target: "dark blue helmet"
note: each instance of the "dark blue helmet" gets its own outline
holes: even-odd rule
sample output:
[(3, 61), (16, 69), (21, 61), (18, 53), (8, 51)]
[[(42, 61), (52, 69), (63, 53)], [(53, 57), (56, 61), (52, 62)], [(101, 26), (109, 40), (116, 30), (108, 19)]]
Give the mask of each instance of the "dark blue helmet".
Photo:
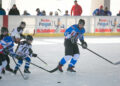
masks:
[(1, 28), (1, 33), (8, 32), (8, 28), (4, 27)]
[(78, 23), (79, 24), (85, 25), (85, 20), (81, 19), (80, 19)]
[(26, 40), (28, 40), (33, 41), (33, 37), (31, 35), (27, 35)]

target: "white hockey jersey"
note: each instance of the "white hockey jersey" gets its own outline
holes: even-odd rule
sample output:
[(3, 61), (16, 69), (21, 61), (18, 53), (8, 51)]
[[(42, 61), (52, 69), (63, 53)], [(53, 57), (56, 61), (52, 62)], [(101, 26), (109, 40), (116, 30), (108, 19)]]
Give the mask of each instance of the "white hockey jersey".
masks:
[(24, 57), (30, 57), (28, 56), (32, 57), (32, 48), (31, 50), (32, 46), (32, 45), (27, 43), (26, 41), (21, 41), (16, 50), (16, 54), (21, 56)]
[(19, 27), (14, 29), (13, 29), (11, 33), (11, 36), (15, 36), (16, 33), (21, 34), (23, 33), (23, 29), (19, 29)]

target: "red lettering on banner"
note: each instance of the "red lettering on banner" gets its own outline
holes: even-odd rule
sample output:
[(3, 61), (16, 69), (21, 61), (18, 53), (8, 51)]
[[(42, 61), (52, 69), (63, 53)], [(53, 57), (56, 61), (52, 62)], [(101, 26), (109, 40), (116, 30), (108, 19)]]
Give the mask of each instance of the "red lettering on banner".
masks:
[(50, 22), (50, 20), (46, 19), (41, 19), (41, 22)]
[(100, 28), (102, 29), (95, 29), (95, 32), (112, 32), (112, 29), (104, 29)]
[(61, 29), (60, 32), (65, 32), (65, 29)]
[(37, 33), (54, 33), (55, 31), (55, 29), (37, 29)]
[(120, 29), (117, 29), (117, 32), (120, 32)]
[(107, 20), (105, 19), (100, 19), (100, 22), (107, 22)]

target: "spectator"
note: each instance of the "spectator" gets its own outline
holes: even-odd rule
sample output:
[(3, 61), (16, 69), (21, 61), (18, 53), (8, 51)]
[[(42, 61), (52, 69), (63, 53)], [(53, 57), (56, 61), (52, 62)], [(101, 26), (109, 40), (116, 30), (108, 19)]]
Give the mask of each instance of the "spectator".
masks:
[(104, 16), (111, 16), (113, 14), (107, 9), (109, 8), (105, 7), (104, 12)]
[(6, 15), (6, 13), (4, 9), (2, 7), (0, 3), (0, 15)]
[(49, 16), (53, 16), (53, 12), (51, 11), (49, 14)]
[(46, 16), (46, 11), (44, 9), (42, 12), (42, 16)]
[(24, 15), (31, 15), (25, 10), (23, 14)]
[(81, 7), (77, 2), (77, 0), (75, 0), (74, 3), (75, 5), (72, 6), (71, 13), (71, 17), (73, 13), (73, 16), (81, 16), (82, 12), (82, 8)]
[(55, 16), (58, 16), (59, 15), (57, 11), (55, 12)]
[(42, 13), (41, 13), (39, 8), (36, 9), (37, 15), (38, 16), (42, 16)]
[(101, 5), (100, 7), (93, 12), (93, 16), (103, 16), (104, 14), (103, 6)]
[(117, 16), (120, 16), (120, 10), (119, 13), (118, 12)]
[(16, 6), (16, 5), (15, 3), (11, 9), (10, 8), (9, 15), (20, 15), (19, 11)]
[(68, 14), (68, 10), (66, 10), (64, 16), (71, 16)]

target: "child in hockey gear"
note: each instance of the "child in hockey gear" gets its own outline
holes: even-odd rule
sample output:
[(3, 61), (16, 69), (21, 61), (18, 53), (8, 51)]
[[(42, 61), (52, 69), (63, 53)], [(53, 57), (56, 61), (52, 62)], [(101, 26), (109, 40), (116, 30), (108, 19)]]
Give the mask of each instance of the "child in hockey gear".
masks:
[(31, 48), (33, 46), (31, 44), (33, 40), (33, 37), (29, 35), (28, 34), (25, 41), (21, 41), (18, 46), (17, 51), (16, 49), (16, 54), (17, 54), (23, 57), (20, 61), (19, 59), (18, 62), (16, 66), (15, 65), (14, 73), (16, 74), (20, 66), (22, 65), (24, 59), (26, 61), (25, 66), (24, 73), (30, 73), (29, 68), (30, 63), (31, 61), (30, 57), (33, 57), (31, 56), (36, 57), (37, 57), (37, 54), (34, 54)]
[[(0, 40), (1, 40), (5, 37), (8, 36), (8, 28), (4, 27), (2, 27), (1, 30)], [(10, 68), (10, 60), (8, 55), (4, 55), (3, 57), (5, 57), (7, 61), (7, 63), (6, 70), (12, 72), (13, 72), (13, 69)], [(3, 68), (2, 73), (5, 74), (5, 70)]]
[(5, 59), (4, 55), (10, 55), (11, 57), (19, 59), (21, 57), (19, 56), (13, 51), (14, 43), (16, 40), (16, 43), (19, 39), (20, 41), (20, 35), (18, 34), (16, 34), (15, 37), (12, 38), (11, 36), (6, 36), (1, 40), (0, 41), (0, 75), (2, 70), (2, 69), (6, 67), (7, 63), (6, 58)]
[(65, 47), (65, 56), (61, 59), (59, 63), (58, 68), (60, 72), (63, 72), (63, 68), (62, 70), (63, 64), (64, 66), (66, 62), (71, 59), (70, 64), (68, 66), (67, 71), (73, 72), (77, 72), (73, 69), (80, 55), (77, 43), (78, 38), (82, 44), (82, 46), (85, 50), (87, 48), (87, 44), (84, 40), (84, 36), (83, 36), (85, 32), (84, 25), (85, 25), (85, 21), (82, 19), (80, 19), (78, 23), (79, 24), (75, 24), (71, 26), (65, 31), (64, 36), (65, 34), (65, 39), (64, 43)]
[(20, 24), (20, 26), (15, 29), (13, 29), (12, 33), (11, 31), (11, 36), (14, 36), (17, 32), (19, 34), (21, 39), (25, 39), (25, 36), (22, 34), (24, 29), (26, 25), (26, 23), (22, 21)]

